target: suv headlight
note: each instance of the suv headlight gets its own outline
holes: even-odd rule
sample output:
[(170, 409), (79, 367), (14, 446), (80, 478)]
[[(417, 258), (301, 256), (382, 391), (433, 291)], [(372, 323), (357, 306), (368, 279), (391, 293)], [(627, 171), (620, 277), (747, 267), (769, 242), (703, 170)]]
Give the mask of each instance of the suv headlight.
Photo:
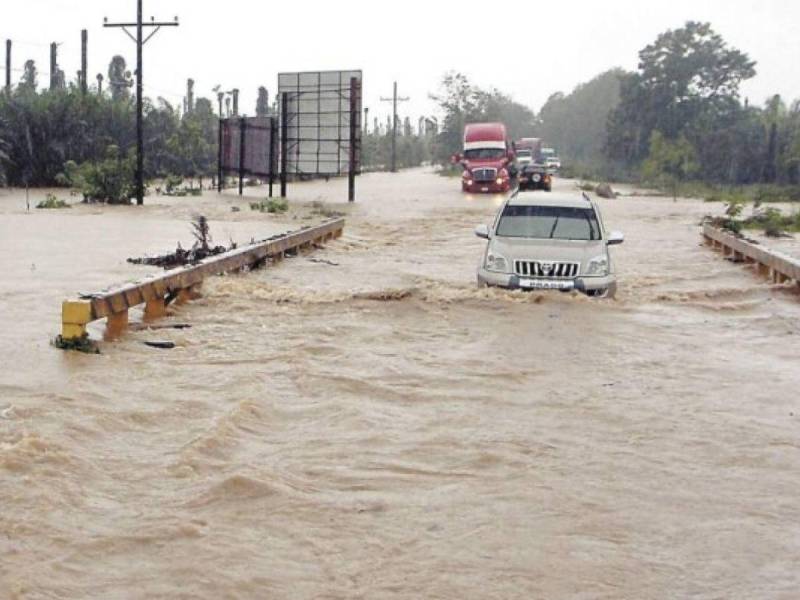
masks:
[(495, 252), (490, 251), (487, 255), (485, 265), (486, 270), (491, 272), (504, 273), (508, 273), (508, 264), (505, 258)]
[(609, 273), (609, 260), (607, 255), (602, 255), (594, 258), (589, 261), (586, 273), (587, 276), (607, 276)]

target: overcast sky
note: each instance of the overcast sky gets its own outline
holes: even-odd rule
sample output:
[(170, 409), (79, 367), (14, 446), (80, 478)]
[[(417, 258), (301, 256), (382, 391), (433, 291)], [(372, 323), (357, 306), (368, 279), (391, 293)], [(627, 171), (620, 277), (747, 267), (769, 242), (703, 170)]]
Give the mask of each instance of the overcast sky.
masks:
[[(277, 72), (301, 70), (364, 69), (365, 103), (374, 115), (388, 115), (389, 105), (380, 103), (380, 95), (390, 96), (393, 80), (399, 81), (401, 94), (413, 99), (401, 108), (401, 114), (424, 115), (436, 110), (428, 95), (436, 90), (443, 74), (451, 69), (463, 72), (482, 87), (496, 86), (537, 111), (552, 92), (565, 91), (614, 66), (636, 69), (638, 52), (664, 30), (681, 26), (687, 20), (709, 21), (728, 42), (757, 60), (758, 77), (744, 85), (744, 95), (757, 104), (776, 92), (789, 99), (800, 98), (800, 2), (793, 0), (562, 0), (554, 2), (514, 1), (504, 2), (408, 0), (399, 3), (313, 0), (281, 2), (177, 0), (145, 0), (144, 15), (168, 20), (180, 16), (180, 29), (164, 29), (145, 47), (145, 94), (180, 103), (188, 76), (197, 80), (196, 94), (211, 96), (214, 85), (242, 89), (242, 112), (253, 114), (257, 87), (264, 84), (274, 95)], [(90, 43), (89, 58), (90, 80), (106, 69), (112, 54), (123, 54), (132, 70), (136, 48), (121, 30), (102, 29), (104, 15), (112, 21), (135, 19), (136, 0), (4, 0), (0, 37), (15, 41), (13, 68), (21, 70), (26, 58), (36, 59), (42, 85), (47, 83), (50, 41), (61, 42), (59, 62), (70, 80), (80, 66), (80, 29), (89, 28)]]

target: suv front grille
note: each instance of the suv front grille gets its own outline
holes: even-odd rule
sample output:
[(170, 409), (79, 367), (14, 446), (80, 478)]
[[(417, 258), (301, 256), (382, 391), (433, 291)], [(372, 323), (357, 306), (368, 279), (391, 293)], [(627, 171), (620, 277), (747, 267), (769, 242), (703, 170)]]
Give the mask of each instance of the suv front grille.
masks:
[(517, 260), (515, 263), (515, 273), (520, 276), (553, 279), (572, 279), (578, 276), (580, 268), (579, 263), (536, 261), (527, 261)]
[(480, 169), (474, 169), (473, 174), (474, 180), (477, 182), (491, 182), (495, 180), (497, 176), (497, 169), (491, 168), (484, 168)]

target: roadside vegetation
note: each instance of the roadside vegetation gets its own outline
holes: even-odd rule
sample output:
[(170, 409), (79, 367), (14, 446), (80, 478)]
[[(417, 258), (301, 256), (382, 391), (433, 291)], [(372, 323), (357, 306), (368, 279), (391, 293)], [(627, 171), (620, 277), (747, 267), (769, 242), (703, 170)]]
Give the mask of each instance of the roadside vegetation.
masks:
[[(13, 186), (50, 187), (56, 186), (73, 187), (92, 201), (129, 202), (133, 163), (132, 153), (135, 148), (135, 108), (124, 59), (115, 56), (109, 67), (109, 85), (101, 93), (95, 85), (85, 96), (77, 85), (64, 83), (63, 76), (55, 89), (39, 89), (37, 68), (33, 61), (27, 61), (22, 78), (9, 94), (0, 94), (0, 183)], [(175, 107), (161, 97), (156, 100), (146, 98), (144, 124), (146, 156), (145, 174), (148, 181), (174, 175), (202, 185), (203, 178), (212, 176), (216, 169), (217, 119), (210, 100), (200, 97), (184, 110)]]
[(773, 206), (765, 207), (759, 202), (754, 203), (751, 208), (749, 216), (744, 216), (748, 203), (743, 197), (728, 201), (726, 208), (725, 215), (721, 217), (707, 218), (713, 225), (726, 230), (738, 236), (742, 236), (745, 231), (761, 231), (765, 236), (774, 238), (791, 237), (791, 233), (800, 233), (800, 209), (796, 209), (790, 214), (786, 214), (780, 209)]

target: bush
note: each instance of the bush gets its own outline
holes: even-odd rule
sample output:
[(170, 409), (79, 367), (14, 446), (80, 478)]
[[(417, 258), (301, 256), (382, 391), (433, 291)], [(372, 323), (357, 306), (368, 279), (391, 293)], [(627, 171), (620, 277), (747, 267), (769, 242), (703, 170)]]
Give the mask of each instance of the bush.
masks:
[(250, 208), (254, 211), (265, 212), (273, 214), (287, 212), (289, 208), (288, 201), (285, 199), (270, 199), (262, 201), (251, 203)]
[(764, 219), (764, 232), (767, 237), (781, 237), (786, 234), (784, 230), (785, 220), (780, 210), (773, 208), (768, 208), (765, 212), (763, 219)]
[(106, 202), (110, 204), (129, 204), (134, 191), (135, 158), (132, 156), (124, 157), (117, 146), (108, 146), (105, 160), (98, 162), (89, 162), (79, 165), (72, 161), (68, 161), (64, 166), (64, 171), (58, 178), (68, 185), (81, 191), (86, 201)]
[(165, 195), (174, 195), (178, 188), (182, 185), (183, 181), (183, 177), (176, 175), (168, 175), (165, 181)]
[(311, 215), (316, 216), (321, 216), (327, 218), (337, 218), (342, 216), (346, 213), (344, 213), (337, 211), (325, 206), (323, 202), (319, 201), (313, 201), (311, 204)]
[(36, 207), (38, 209), (58, 209), (71, 208), (69, 204), (65, 201), (57, 198), (54, 194), (47, 194), (46, 199), (40, 202)]

